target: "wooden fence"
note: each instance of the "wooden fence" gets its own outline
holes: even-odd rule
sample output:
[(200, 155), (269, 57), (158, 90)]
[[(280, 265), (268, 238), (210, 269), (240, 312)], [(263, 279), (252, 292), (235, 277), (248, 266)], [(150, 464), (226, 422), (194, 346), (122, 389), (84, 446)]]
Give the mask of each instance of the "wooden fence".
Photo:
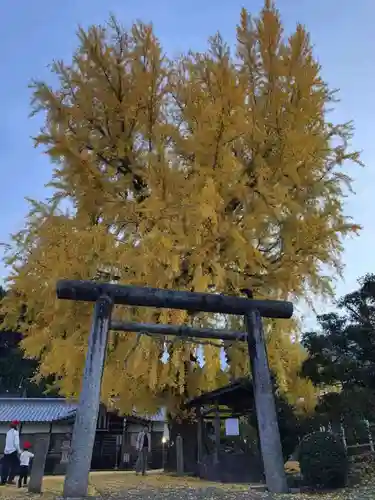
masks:
[[(375, 452), (375, 447), (374, 443), (375, 437), (375, 423), (371, 423), (367, 420), (357, 423), (357, 427), (353, 426), (344, 427), (343, 423), (340, 427), (339, 432), (344, 445), (348, 452), (349, 456), (355, 457)], [(321, 427), (321, 430), (333, 431), (332, 425), (330, 424), (326, 427)], [(362, 424), (360, 430), (358, 429), (360, 424)]]

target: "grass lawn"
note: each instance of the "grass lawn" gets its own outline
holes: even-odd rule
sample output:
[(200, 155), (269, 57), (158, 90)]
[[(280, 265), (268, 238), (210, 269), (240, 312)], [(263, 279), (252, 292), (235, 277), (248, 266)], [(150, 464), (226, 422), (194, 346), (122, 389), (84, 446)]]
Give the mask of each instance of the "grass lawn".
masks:
[[(99, 499), (136, 500), (221, 500), (282, 500), (286, 499), (293, 500), (375, 500), (375, 479), (360, 487), (329, 493), (310, 494), (272, 495), (256, 489), (250, 489), (248, 485), (233, 485), (212, 483), (190, 478), (182, 478), (160, 473), (152, 473), (145, 477), (137, 477), (134, 473), (114, 472), (94, 473), (90, 475), (90, 488), (89, 493), (91, 498)], [(63, 477), (45, 477), (43, 485), (44, 495), (31, 495), (24, 489), (19, 489), (14, 486), (5, 486), (0, 488), (0, 500), (23, 498), (41, 498), (45, 500), (52, 500), (62, 494)]]

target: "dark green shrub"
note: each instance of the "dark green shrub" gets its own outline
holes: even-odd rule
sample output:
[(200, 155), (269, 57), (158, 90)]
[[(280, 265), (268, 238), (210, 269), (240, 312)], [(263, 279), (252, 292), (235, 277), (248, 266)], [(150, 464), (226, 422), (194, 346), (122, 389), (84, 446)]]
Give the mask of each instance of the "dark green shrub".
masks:
[(322, 488), (337, 488), (344, 487), (347, 481), (349, 464), (347, 454), (344, 446), (339, 436), (328, 432), (316, 432), (307, 436), (301, 441), (299, 449), (299, 459), (301, 472), (304, 482), (308, 486)]

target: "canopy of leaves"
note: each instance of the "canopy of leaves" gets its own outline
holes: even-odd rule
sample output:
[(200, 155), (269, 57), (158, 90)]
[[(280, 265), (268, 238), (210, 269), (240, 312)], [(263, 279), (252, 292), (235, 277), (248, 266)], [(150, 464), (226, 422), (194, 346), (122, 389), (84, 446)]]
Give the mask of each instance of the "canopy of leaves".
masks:
[(308, 358), (304, 361), (302, 373), (309, 378), (317, 385), (339, 385), (344, 390), (339, 394), (331, 394), (325, 397), (322, 403), (322, 410), (346, 413), (354, 411), (364, 411), (368, 414), (372, 412), (375, 406), (375, 275), (369, 274), (359, 280), (359, 289), (343, 297), (338, 303), (338, 312), (323, 315), (318, 318), (322, 332), (306, 332), (303, 337), (303, 343), (308, 353)]
[[(341, 238), (359, 229), (343, 214), (343, 197), (351, 181), (341, 170), (347, 160), (359, 163), (358, 153), (347, 150), (352, 131), (351, 124), (333, 124), (327, 120), (327, 112), (335, 97), (322, 79), (305, 28), (299, 25), (286, 40), (278, 12), (268, 0), (258, 18), (252, 20), (244, 9), (237, 30), (237, 51), (233, 55), (219, 34), (211, 38), (206, 53), (190, 53), (174, 61), (165, 56), (151, 26), (139, 23), (126, 32), (113, 18), (108, 26), (79, 30), (79, 45), (70, 64), (55, 62), (52, 69), (60, 84), (55, 89), (43, 82), (34, 82), (33, 112), (45, 115), (45, 125), (35, 140), (53, 162), (53, 198), (44, 204), (34, 201), (25, 228), (14, 236), (6, 262), (12, 269), (9, 284), (15, 295), (7, 297), (5, 308), (9, 324), (19, 319), (20, 295), (27, 307), (23, 327), (26, 337), (23, 344), (29, 356), (40, 358), (40, 375), (53, 374), (62, 393), (74, 395), (79, 391), (91, 314), (90, 305), (56, 300), (55, 287), (58, 278), (85, 279), (102, 278), (129, 284), (239, 294), (242, 288), (251, 288), (257, 297), (298, 298), (313, 292), (330, 293), (330, 277), (321, 273), (322, 264), (340, 273)], [(126, 411), (132, 406), (150, 409), (162, 401), (175, 408), (183, 398), (224, 383), (228, 373), (221, 368), (220, 349), (212, 344), (203, 346), (204, 366), (199, 363), (197, 344), (147, 336), (137, 337), (130, 333), (111, 337), (103, 383), (103, 400), (113, 399)], [(217, 319), (198, 315), (193, 317), (182, 311), (156, 311), (125, 307), (114, 312), (116, 318), (148, 322), (208, 324)], [(225, 346), (230, 373), (237, 376), (249, 371), (245, 351), (237, 345)], [(283, 355), (269, 353), (275, 371), (287, 390), (291, 340), (284, 340)], [(296, 323), (283, 321), (275, 334), (273, 321), (266, 325), (270, 348), (280, 349), (281, 336), (290, 336)]]

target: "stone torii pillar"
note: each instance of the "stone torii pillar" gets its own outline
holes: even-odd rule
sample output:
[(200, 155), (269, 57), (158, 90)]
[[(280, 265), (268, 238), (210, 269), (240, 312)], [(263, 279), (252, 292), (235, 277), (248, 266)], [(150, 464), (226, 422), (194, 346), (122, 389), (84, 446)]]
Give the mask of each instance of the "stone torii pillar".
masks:
[(76, 415), (63, 490), (63, 498), (70, 498), (85, 497), (88, 489), (88, 481), (96, 432), (98, 415), (100, 403), (100, 392), (106, 352), (109, 327), (113, 303), (112, 299), (107, 295), (101, 295), (96, 302), (94, 311), (92, 328), (90, 334), (81, 393)]

